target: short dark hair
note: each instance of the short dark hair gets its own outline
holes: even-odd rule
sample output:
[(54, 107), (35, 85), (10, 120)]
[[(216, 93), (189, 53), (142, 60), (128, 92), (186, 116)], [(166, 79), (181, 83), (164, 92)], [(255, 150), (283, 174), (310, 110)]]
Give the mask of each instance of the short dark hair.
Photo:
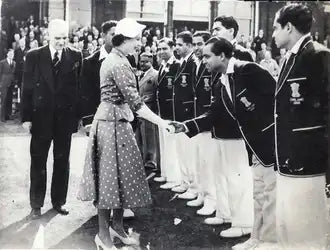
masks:
[(206, 31), (196, 31), (193, 35), (193, 37), (197, 37), (201, 36), (202, 37), (204, 42), (208, 41), (209, 40), (211, 36), (210, 32)]
[(227, 29), (233, 28), (234, 30), (234, 35), (233, 33), (234, 38), (236, 37), (239, 29), (239, 26), (236, 20), (233, 16), (229, 16), (221, 15), (223, 16), (219, 16), (214, 19), (214, 22), (221, 22), (222, 26), (223, 26)]
[(177, 39), (180, 38), (182, 39), (184, 43), (192, 44), (192, 33), (189, 31), (182, 31), (184, 32), (180, 32), (177, 36)]
[(171, 49), (174, 45), (175, 47), (175, 45), (174, 41), (167, 37), (162, 38), (161, 40), (159, 40), (158, 44), (162, 43), (166, 43)]
[(114, 35), (112, 39), (112, 43), (114, 47), (118, 47), (119, 46), (126, 40), (133, 39), (131, 38), (123, 36), (125, 35), (119, 34), (115, 34), (117, 35)]
[(224, 53), (226, 58), (231, 58), (233, 55), (233, 50), (234, 48), (232, 44), (226, 39), (222, 38), (213, 37), (207, 41), (205, 45), (212, 44), (211, 51), (213, 53), (217, 56), (218, 56), (222, 53)]
[(313, 20), (312, 12), (310, 8), (308, 6), (301, 4), (295, 3), (293, 4), (289, 4), (283, 7), (279, 10), (277, 12), (277, 17), (276, 21), (280, 24), (282, 28), (289, 22), (302, 34), (306, 34), (310, 32)]
[(117, 23), (117, 21), (111, 20), (109, 21), (103, 22), (101, 26), (102, 33), (106, 34), (112, 27), (116, 27)]

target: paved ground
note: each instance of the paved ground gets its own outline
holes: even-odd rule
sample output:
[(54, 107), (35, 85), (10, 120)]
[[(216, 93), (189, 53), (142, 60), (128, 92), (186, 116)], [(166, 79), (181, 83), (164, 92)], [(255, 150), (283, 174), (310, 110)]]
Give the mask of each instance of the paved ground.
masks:
[[(26, 217), (30, 211), (28, 198), (29, 178), (29, 142), (30, 138), (15, 122), (9, 122), (0, 126), (0, 249), (85, 249), (92, 250), (96, 249), (93, 240), (97, 230), (97, 223), (96, 212), (91, 203), (78, 201), (76, 195), (82, 169), (86, 147), (86, 137), (81, 134), (74, 135), (71, 153), (71, 171), (67, 207), (70, 211), (69, 216), (60, 216), (52, 212), (48, 191), (46, 198), (45, 205), (42, 211), (43, 215), (42, 219), (35, 221), (29, 221)], [(185, 202), (175, 199), (169, 202), (173, 196), (172, 192), (162, 190), (151, 180), (150, 183), (154, 202), (152, 207), (143, 209), (136, 209), (136, 218), (125, 223), (126, 229), (132, 228), (134, 237), (140, 237), (140, 246), (134, 249), (229, 249), (237, 242), (244, 241), (246, 237), (233, 240), (224, 239), (218, 236), (221, 230), (230, 226), (229, 224), (213, 227), (202, 224), (203, 218), (194, 214), (196, 210), (185, 206)], [(50, 153), (48, 164), (48, 177), (52, 175), (52, 157)], [(175, 218), (182, 220), (178, 225), (174, 225)], [(122, 249), (130, 249), (119, 244)]]

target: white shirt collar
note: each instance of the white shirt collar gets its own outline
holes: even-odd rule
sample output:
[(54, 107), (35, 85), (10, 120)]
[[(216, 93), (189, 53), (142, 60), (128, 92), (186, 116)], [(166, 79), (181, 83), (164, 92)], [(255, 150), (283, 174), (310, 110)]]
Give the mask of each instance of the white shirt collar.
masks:
[(220, 78), (222, 83), (225, 87), (228, 94), (231, 100), (232, 100), (231, 92), (229, 83), (228, 74), (234, 73), (234, 68), (235, 62), (238, 60), (233, 57), (232, 56), (229, 60), (226, 72), (225, 74), (222, 74)]
[(8, 57), (7, 60), (8, 64), (14, 63), (13, 62), (13, 60), (10, 60)]
[(232, 56), (229, 60), (226, 72), (226, 74), (229, 74), (234, 73), (234, 68), (235, 62), (238, 60), (233, 57)]
[(231, 39), (231, 44), (234, 45), (238, 42), (237, 41), (235, 37), (232, 41)]
[(100, 49), (100, 53), (99, 60), (101, 60), (107, 57), (109, 54), (106, 50), (104, 45), (102, 45)]
[[(56, 49), (51, 46), (53, 45), (49, 44), (49, 47), (51, 55), (52, 60), (53, 60), (55, 52), (56, 52)], [(62, 52), (62, 50), (58, 50), (58, 54), (59, 60), (61, 60)]]
[(310, 36), (311, 34), (309, 33), (305, 35), (300, 38), (291, 49), (290, 52), (290, 53), (297, 54), (299, 50), (301, 45), (305, 38)]

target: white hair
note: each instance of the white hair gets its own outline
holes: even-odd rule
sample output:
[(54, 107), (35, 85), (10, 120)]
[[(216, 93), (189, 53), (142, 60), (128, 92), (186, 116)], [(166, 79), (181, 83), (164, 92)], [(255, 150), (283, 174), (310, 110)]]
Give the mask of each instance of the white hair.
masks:
[(59, 31), (57, 30), (66, 31), (64, 32), (69, 33), (69, 27), (68, 23), (64, 20), (60, 19), (54, 19), (50, 21), (48, 25), (48, 30), (50, 37), (54, 31), (54, 30)]

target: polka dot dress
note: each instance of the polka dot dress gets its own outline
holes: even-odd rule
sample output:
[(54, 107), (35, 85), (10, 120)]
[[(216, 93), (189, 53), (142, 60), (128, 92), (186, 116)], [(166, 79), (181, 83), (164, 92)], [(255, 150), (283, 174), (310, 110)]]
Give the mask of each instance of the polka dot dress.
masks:
[(126, 208), (141, 207), (151, 204), (151, 197), (149, 187), (147, 183), (142, 160), (130, 123), (127, 121), (133, 121), (133, 114), (131, 110), (135, 111), (139, 109), (143, 102), (136, 89), (136, 81), (135, 76), (124, 54), (115, 48), (111, 52), (103, 62), (100, 71), (101, 103), (95, 116), (90, 133), (83, 174), (78, 197), (79, 199), (94, 201), (94, 205), (100, 209)]
[(100, 121), (96, 120), (93, 124), (89, 140), (83, 175), (78, 196), (80, 200), (92, 200), (97, 208), (102, 209), (126, 208), (143, 207), (151, 204), (151, 197), (149, 187), (146, 178), (141, 157), (130, 123), (126, 122), (116, 122)]

